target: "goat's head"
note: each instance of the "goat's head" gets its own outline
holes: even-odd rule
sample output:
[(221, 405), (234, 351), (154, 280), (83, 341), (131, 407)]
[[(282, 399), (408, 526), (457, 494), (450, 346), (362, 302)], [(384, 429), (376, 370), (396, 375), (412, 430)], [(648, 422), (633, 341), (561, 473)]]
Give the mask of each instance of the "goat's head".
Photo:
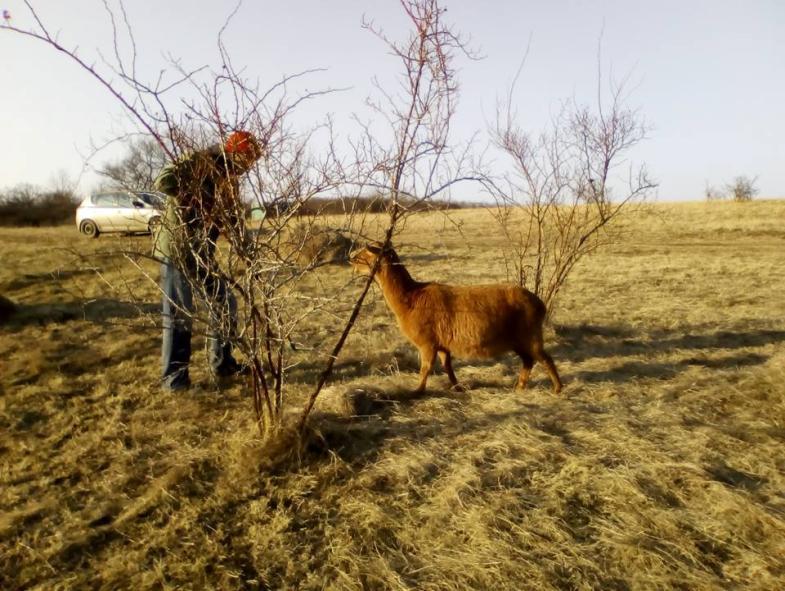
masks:
[(385, 249), (382, 242), (373, 242), (360, 249), (351, 252), (349, 256), (351, 265), (356, 273), (364, 275), (369, 275), (375, 264), (378, 258), (382, 258), (379, 268), (385, 266), (399, 263), (399, 259), (397, 254), (390, 244)]

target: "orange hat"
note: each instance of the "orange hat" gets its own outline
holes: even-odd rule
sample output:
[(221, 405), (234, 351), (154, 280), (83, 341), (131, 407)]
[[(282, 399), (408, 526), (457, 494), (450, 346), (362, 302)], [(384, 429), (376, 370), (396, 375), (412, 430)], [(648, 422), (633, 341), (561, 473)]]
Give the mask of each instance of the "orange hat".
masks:
[(227, 138), (224, 145), (224, 149), (227, 154), (234, 154), (253, 155), (258, 158), (261, 153), (261, 149), (259, 143), (251, 133), (244, 131), (233, 131)]

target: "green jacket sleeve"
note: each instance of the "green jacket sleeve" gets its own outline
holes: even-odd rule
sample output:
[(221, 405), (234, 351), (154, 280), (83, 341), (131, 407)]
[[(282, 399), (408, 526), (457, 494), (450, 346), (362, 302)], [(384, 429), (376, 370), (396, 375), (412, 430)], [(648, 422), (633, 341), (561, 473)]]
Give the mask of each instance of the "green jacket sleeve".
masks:
[[(177, 199), (168, 199), (162, 221), (154, 235), (153, 256), (158, 259), (171, 259), (173, 255), (173, 231), (179, 225), (176, 205)], [(154, 185), (157, 190), (171, 197), (178, 197), (179, 182), (175, 164), (171, 163), (163, 168), (155, 180)]]
[(177, 196), (179, 187), (178, 175), (176, 173), (176, 168), (174, 164), (170, 164), (162, 169), (155, 181), (155, 187), (157, 190), (170, 196)]

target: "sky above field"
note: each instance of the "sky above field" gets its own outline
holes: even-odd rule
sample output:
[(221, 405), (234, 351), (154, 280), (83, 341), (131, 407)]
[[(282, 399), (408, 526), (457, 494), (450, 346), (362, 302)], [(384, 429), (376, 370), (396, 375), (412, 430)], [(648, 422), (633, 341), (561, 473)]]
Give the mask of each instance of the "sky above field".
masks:
[[(456, 141), (466, 140), (478, 132), (478, 152), (484, 147), (487, 127), (495, 118), (497, 99), (504, 96), (529, 47), (514, 99), (521, 126), (534, 132), (543, 129), (565, 99), (596, 104), (599, 60), (605, 91), (609, 80), (627, 80), (627, 105), (636, 108), (651, 127), (648, 139), (629, 156), (633, 162), (643, 162), (659, 184), (656, 197), (661, 201), (703, 199), (706, 183), (720, 187), (739, 174), (755, 177), (762, 197), (785, 197), (785, 2), (778, 0), (598, 1), (445, 0), (446, 20), (469, 39), (469, 45), (483, 59), (459, 61), (460, 103), (452, 130)], [(230, 23), (223, 38), (236, 66), (244, 66), (246, 75), (269, 87), (287, 74), (321, 69), (301, 80), (293, 93), (330, 87), (348, 89), (306, 104), (297, 114), (297, 123), (308, 127), (332, 113), (340, 130), (350, 134), (351, 113), (362, 113), (364, 99), (373, 93), (371, 79), (391, 80), (400, 69), (381, 42), (361, 26), (363, 16), (381, 26), (390, 37), (403, 39), (405, 20), (396, 0), (246, 0)], [(90, 191), (98, 180), (92, 170), (122, 153), (116, 144), (94, 154), (92, 150), (131, 128), (120, 104), (101, 86), (55, 49), (0, 28), (0, 76), (0, 190), (22, 183), (51, 186), (62, 174), (79, 180), (80, 191)], [(218, 67), (217, 35), (236, 3), (198, 0), (127, 0), (125, 8), (134, 33), (139, 77), (152, 81), (177, 58), (185, 68)], [(78, 46), (78, 54), (104, 71), (100, 56), (113, 59), (111, 24), (101, 0), (32, 1), (43, 21), (67, 48)], [(28, 30), (35, 23), (21, 0), (0, 0), (0, 8), (10, 11), (12, 25)], [(458, 198), (474, 199), (476, 189), (467, 187), (455, 192)], [(127, 40), (119, 48), (127, 53)]]

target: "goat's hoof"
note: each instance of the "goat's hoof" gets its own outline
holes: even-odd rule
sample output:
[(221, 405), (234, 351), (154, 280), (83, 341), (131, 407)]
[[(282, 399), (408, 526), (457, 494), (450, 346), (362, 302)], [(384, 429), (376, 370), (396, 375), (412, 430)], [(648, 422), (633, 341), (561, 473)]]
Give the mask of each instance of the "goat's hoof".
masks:
[(467, 392), (467, 388), (461, 384), (457, 383), (452, 385), (450, 389), (455, 392), (459, 393), (463, 393)]

